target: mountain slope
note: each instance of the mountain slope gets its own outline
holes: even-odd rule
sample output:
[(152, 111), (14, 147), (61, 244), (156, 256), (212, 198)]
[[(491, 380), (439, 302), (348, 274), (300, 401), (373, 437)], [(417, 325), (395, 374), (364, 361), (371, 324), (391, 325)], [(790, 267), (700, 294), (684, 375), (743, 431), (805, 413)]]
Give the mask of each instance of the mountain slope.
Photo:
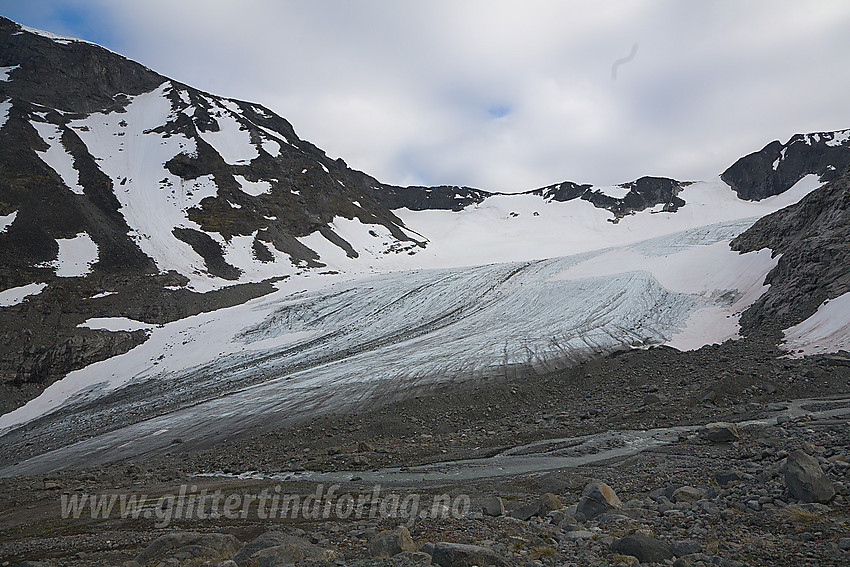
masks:
[[(77, 327), (91, 316), (120, 316), (155, 324), (238, 303), (275, 289), (267, 280), (289, 277), (305, 268), (323, 269), (322, 254), (356, 259), (363, 255), (406, 254), (421, 249), (414, 235), (405, 232), (397, 217), (370, 197), (377, 181), (325, 156), (322, 151), (299, 139), (288, 122), (260, 106), (216, 97), (171, 80), (96, 45), (37, 32), (0, 17), (0, 287), (9, 299), (0, 301), (4, 340), (0, 349), (0, 408), (12, 408), (67, 372), (129, 349), (146, 339), (145, 332), (108, 332)], [(359, 251), (337, 233), (334, 222), (345, 224), (362, 245)], [(39, 285), (39, 293), (22, 296)]]
[(745, 253), (769, 247), (779, 259), (777, 265), (768, 275), (765, 281), (771, 288), (743, 315), (742, 324), (751, 332), (761, 332), (792, 327), (812, 316), (823, 303), (850, 292), (850, 169), (844, 174), (803, 198), (800, 202), (762, 218), (732, 242), (732, 249)]

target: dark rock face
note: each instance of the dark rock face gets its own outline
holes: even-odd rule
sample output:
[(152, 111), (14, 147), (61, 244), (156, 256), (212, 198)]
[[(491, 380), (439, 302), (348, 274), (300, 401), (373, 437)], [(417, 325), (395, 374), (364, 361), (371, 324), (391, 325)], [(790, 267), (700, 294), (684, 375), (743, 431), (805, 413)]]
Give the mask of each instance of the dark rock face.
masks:
[(749, 333), (756, 329), (786, 328), (801, 322), (813, 314), (822, 303), (850, 291), (850, 172), (809, 194), (798, 203), (763, 218), (731, 242), (732, 249), (745, 253), (769, 247), (776, 254), (782, 254), (776, 267), (768, 275), (764, 283), (770, 284), (769, 290), (744, 313), (741, 319), (742, 328)]
[(77, 112), (89, 112), (116, 105), (115, 96), (120, 93), (131, 96), (152, 90), (162, 82), (162, 77), (142, 65), (124, 58), (105, 49), (82, 42), (58, 43), (48, 38), (26, 33), (18, 33), (21, 27), (7, 18), (0, 18), (0, 67), (20, 65), (14, 72), (14, 80), (3, 85), (5, 96), (29, 101), (47, 107)]
[(760, 200), (786, 191), (806, 175), (817, 174), (823, 183), (838, 178), (850, 165), (850, 131), (842, 131), (795, 135), (784, 145), (777, 141), (773, 141), (762, 149), (738, 160), (721, 175), (721, 179), (732, 187), (740, 198), (748, 200)]
[(578, 198), (591, 202), (595, 207), (608, 209), (614, 214), (616, 219), (659, 205), (663, 205), (663, 212), (674, 212), (685, 205), (685, 201), (677, 196), (680, 191), (690, 183), (659, 177), (642, 177), (637, 180), (619, 185), (619, 187), (630, 190), (624, 197), (618, 198), (607, 195), (587, 184), (583, 185), (567, 182), (538, 189), (527, 193), (541, 196), (545, 199), (564, 202)]
[(396, 209), (405, 208), (416, 211), (427, 210), (444, 210), (459, 211), (471, 205), (479, 204), (494, 193), (467, 187), (439, 186), (435, 187), (425, 187), (415, 186), (403, 187), (383, 185), (373, 191), (372, 197), (386, 207), (390, 209)]

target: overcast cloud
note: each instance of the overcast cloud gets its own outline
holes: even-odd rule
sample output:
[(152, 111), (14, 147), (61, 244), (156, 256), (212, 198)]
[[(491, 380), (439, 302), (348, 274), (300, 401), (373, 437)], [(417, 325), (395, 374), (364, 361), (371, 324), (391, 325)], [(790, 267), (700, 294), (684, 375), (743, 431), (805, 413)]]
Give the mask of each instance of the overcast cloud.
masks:
[[(3, 15), (27, 25), (94, 41), (180, 81), (222, 95), (262, 103), (289, 120), (301, 137), (385, 182), (401, 184), (457, 184), (504, 191), (520, 191), (565, 180), (603, 184), (621, 183), (647, 174), (686, 179), (715, 177), (736, 159), (776, 139), (786, 140), (795, 133), (850, 128), (847, 106), (850, 93), (850, 3), (842, 1), (601, 1), (525, 0), (521, 1), (283, 0), (0, 0)], [(629, 56), (637, 44), (634, 58), (617, 66), (614, 80), (611, 65)]]

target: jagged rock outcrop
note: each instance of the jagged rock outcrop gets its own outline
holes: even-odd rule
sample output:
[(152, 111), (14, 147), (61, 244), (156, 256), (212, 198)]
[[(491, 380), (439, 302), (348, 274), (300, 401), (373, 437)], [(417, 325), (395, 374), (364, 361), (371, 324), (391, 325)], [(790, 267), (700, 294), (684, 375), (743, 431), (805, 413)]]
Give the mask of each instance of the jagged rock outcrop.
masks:
[(665, 212), (674, 212), (685, 205), (685, 201), (678, 196), (679, 192), (690, 183), (682, 182), (667, 178), (646, 176), (617, 186), (628, 191), (624, 197), (616, 197), (609, 195), (590, 185), (565, 182), (528, 192), (530, 194), (541, 195), (544, 199), (564, 202), (579, 198), (592, 203), (596, 207), (610, 210), (614, 214), (616, 219), (660, 205)]
[(721, 175), (721, 179), (732, 187), (740, 198), (748, 200), (760, 200), (786, 191), (806, 175), (814, 174), (824, 183), (840, 177), (850, 164), (850, 129), (841, 131), (794, 135), (785, 145), (775, 140), (762, 149), (739, 159)]

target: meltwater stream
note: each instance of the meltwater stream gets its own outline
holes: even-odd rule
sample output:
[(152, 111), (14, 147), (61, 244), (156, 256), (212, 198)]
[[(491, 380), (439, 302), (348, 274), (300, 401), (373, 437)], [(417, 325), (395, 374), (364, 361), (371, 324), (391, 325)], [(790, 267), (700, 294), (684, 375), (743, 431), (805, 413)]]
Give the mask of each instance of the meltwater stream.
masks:
[[(248, 472), (237, 475), (213, 474), (208, 476), (234, 476), (247, 479), (268, 479), (287, 481), (346, 482), (356, 476), (366, 483), (468, 480), (546, 471), (580, 466), (633, 455), (646, 450), (666, 445), (678, 439), (680, 435), (694, 433), (705, 427), (698, 425), (643, 430), (629, 430), (611, 431), (570, 438), (543, 440), (511, 448), (491, 457), (446, 462), (410, 467), (395, 467), (366, 471), (336, 471), (332, 472), (298, 471), (271, 473)], [(778, 407), (766, 417), (735, 423), (739, 428), (776, 424), (779, 417), (795, 418), (805, 415), (818, 419), (842, 417), (850, 420), (850, 398), (808, 398), (773, 405)]]

